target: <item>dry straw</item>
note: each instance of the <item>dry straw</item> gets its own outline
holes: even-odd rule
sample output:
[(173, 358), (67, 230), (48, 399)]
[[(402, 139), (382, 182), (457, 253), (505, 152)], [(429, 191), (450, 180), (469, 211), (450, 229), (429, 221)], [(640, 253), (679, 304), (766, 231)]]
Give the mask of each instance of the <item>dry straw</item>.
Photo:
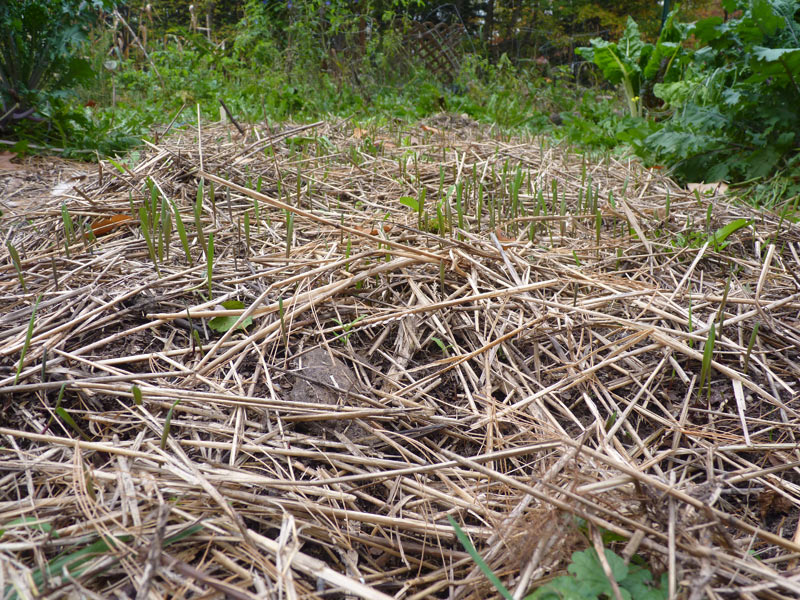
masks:
[[(361, 598), (487, 598), (493, 593), (446, 520), (453, 515), (516, 599), (567, 565), (570, 552), (597, 545), (599, 529), (619, 534), (616, 551), (627, 559), (637, 553), (690, 597), (788, 598), (798, 596), (800, 451), (798, 447), (800, 312), (798, 228), (788, 219), (688, 193), (658, 174), (619, 159), (582, 157), (535, 140), (502, 139), (460, 119), (442, 118), (424, 125), (362, 130), (344, 122), (285, 127), (279, 132), (251, 126), (247, 139), (221, 124), (173, 132), (129, 164), (109, 163), (65, 197), (40, 197), (28, 213), (4, 206), (2, 248), (15, 247), (0, 263), (0, 532), (0, 598), (46, 595), (184, 597), (207, 594), (237, 598), (316, 598), (338, 593)], [(67, 256), (62, 203), (75, 227)], [(723, 240), (713, 234), (738, 218), (747, 222)], [(232, 315), (227, 332), (211, 329), (209, 319)], [(213, 234), (214, 257), (207, 266), (205, 241)], [(244, 309), (223, 309), (227, 300), (240, 300)], [(149, 243), (143, 237), (140, 215), (146, 215)], [(296, 392), (310, 382), (317, 395)], [(184, 233), (174, 234), (176, 210)]]

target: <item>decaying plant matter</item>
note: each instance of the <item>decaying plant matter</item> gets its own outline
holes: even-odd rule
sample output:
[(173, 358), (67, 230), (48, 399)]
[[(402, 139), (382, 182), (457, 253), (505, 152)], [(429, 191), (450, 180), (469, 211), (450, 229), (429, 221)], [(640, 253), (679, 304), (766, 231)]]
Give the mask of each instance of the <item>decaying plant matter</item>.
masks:
[[(563, 569), (571, 552), (594, 545), (601, 530), (617, 534), (616, 550), (622, 557), (640, 556), (676, 587), (717, 598), (743, 588), (757, 598), (794, 597), (800, 592), (796, 578), (798, 502), (798, 228), (786, 220), (687, 192), (655, 172), (610, 158), (596, 161), (530, 140), (499, 139), (466, 123), (438, 122), (386, 131), (358, 129), (346, 122), (251, 130), (246, 140), (224, 125), (171, 133), (130, 164), (107, 164), (65, 196), (41, 198), (32, 212), (3, 207), (2, 235), (18, 252), (27, 292), (7, 251), (0, 272), (0, 466), (0, 596), (79, 590), (105, 596), (191, 597), (214, 591), (232, 598), (359, 596), (365, 598), (489, 598), (489, 584), (455, 537), (448, 515), (460, 522), (492, 569), (518, 598)], [(16, 385), (14, 378), (37, 297), (34, 331)], [(76, 229), (66, 252), (63, 204)], [(722, 229), (739, 218), (752, 221), (721, 239)], [(211, 317), (237, 316), (221, 329), (207, 326)], [(187, 252), (177, 231), (173, 206), (181, 217)], [(240, 300), (244, 307), (220, 310), (226, 300)], [(214, 250), (210, 268), (205, 262), (212, 233)]]

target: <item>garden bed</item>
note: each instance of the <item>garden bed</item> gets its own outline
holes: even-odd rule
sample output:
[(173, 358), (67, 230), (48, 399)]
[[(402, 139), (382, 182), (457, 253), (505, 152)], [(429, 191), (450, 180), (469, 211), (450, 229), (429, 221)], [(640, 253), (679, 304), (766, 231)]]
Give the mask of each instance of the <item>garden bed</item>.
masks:
[(485, 598), (495, 593), (447, 519), (453, 517), (516, 599), (564, 572), (573, 552), (604, 546), (692, 597), (726, 597), (743, 588), (759, 599), (797, 596), (799, 474), (797, 449), (800, 306), (798, 226), (777, 216), (685, 190), (660, 174), (624, 159), (580, 155), (540, 139), (507, 139), (462, 118), (440, 119), (419, 125), (362, 129), (343, 122), (247, 128), (246, 138), (230, 124), (174, 131), (125, 161), (104, 162), (72, 190), (42, 195), (31, 215), (5, 208), (0, 226), (5, 244), (0, 269), (0, 466), (0, 558), (4, 598), (72, 594), (102, 597), (250, 597)]

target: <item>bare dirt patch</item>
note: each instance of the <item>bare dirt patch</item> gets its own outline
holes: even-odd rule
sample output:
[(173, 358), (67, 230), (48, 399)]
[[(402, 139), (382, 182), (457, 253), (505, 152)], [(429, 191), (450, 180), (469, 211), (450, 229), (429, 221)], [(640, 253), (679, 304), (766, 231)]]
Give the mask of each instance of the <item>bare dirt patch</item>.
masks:
[[(0, 559), (6, 596), (92, 592), (102, 597), (227, 595), (232, 598), (271, 597), (486, 598), (494, 592), (457, 540), (446, 516), (456, 518), (506, 586), (520, 596), (565, 568), (571, 552), (590, 547), (601, 529), (619, 536), (611, 547), (624, 558), (637, 555), (680, 589), (726, 596), (746, 586), (754, 598), (797, 595), (798, 466), (798, 228), (788, 220), (689, 192), (632, 162), (575, 155), (540, 140), (495, 140), (474, 124), (441, 119), (419, 126), (357, 130), (345, 123), (250, 129), (247, 139), (223, 125), (175, 133), (128, 163), (103, 162), (73, 188), (52, 196), (50, 183), (23, 209), (6, 181), (0, 232), (19, 254), (24, 288), (6, 243), (0, 265), (0, 470)], [(225, 332), (215, 331), (211, 319), (227, 315), (252, 324)], [(713, 324), (715, 339), (708, 377), (701, 382), (703, 352)], [(750, 222), (724, 239), (712, 235), (739, 218)], [(38, 297), (32, 339), (26, 344), (26, 330)], [(206, 255), (214, 255), (210, 295)], [(185, 227), (185, 252), (175, 210)]]

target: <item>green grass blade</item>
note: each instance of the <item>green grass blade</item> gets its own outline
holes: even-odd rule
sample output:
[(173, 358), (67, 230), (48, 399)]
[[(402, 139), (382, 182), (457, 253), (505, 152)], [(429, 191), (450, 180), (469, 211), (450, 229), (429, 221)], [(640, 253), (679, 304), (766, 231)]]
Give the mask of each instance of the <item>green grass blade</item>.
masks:
[(493, 572), (477, 551), (466, 534), (451, 515), (447, 515), (448, 520), (455, 530), (457, 538), (465, 549), (501, 595), (507, 600), (513, 600), (513, 596), (507, 589), (500, 580)]
[(208, 242), (208, 246), (206, 254), (207, 272), (207, 280), (209, 296), (210, 300), (213, 296), (212, 288), (213, 280), (213, 272), (214, 250), (214, 234), (209, 232)]
[(24, 362), (25, 356), (29, 348), (33, 333), (35, 321), (36, 311), (41, 298), (41, 293), (37, 298), (33, 307), (31, 316), (29, 321), (25, 339), (21, 353), (20, 360), (17, 367), (14, 383), (15, 386), (19, 379)]
[(170, 198), (169, 202), (171, 206), (175, 221), (176, 228), (178, 232), (179, 238), (188, 262), (193, 266), (194, 262), (191, 255), (187, 236), (183, 220), (175, 203)]
[(140, 226), (140, 230), (144, 236), (151, 260), (152, 260), (159, 278), (161, 276), (156, 255), (156, 251), (150, 234), (150, 224), (147, 211), (144, 205), (139, 208)]
[(171, 422), (174, 412), (175, 407), (180, 403), (180, 399), (176, 399), (173, 403), (168, 412), (165, 419), (164, 427), (161, 438), (160, 442), (160, 446), (161, 450), (165, 450), (171, 427)]
[(16, 249), (11, 242), (12, 241), (7, 241), (7, 246), (20, 282), (23, 292), (27, 292), (26, 284), (22, 270), (21, 260), (18, 253)]
[(710, 377), (711, 365), (713, 354), (713, 350), (715, 343), (715, 327), (712, 322), (704, 347), (699, 386), (698, 390), (702, 396), (703, 387), (707, 379), (708, 381), (709, 393), (710, 391)]
[(746, 373), (748, 369), (751, 352), (758, 335), (759, 324), (760, 323), (756, 322), (752, 331), (748, 345), (745, 357), (744, 366), (744, 372)]

